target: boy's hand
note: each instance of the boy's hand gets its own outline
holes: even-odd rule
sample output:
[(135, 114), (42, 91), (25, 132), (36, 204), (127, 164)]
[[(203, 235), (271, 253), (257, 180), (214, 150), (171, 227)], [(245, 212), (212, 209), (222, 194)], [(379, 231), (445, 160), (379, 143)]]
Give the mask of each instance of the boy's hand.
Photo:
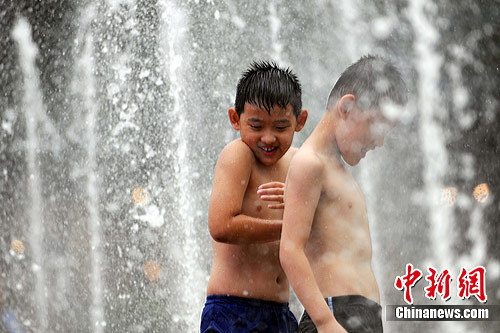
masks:
[(260, 196), (261, 200), (267, 201), (278, 202), (275, 204), (268, 204), (268, 208), (273, 209), (284, 209), (284, 190), (285, 184), (280, 182), (271, 182), (260, 185), (257, 192)]

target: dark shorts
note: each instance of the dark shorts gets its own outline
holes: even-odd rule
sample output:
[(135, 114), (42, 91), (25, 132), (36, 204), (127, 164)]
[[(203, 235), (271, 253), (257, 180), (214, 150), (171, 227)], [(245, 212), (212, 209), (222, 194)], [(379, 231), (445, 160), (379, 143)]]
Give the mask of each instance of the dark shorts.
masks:
[(222, 333), (231, 332), (243, 333), (250, 332), (283, 333), (290, 332), (298, 332), (298, 324), (296, 319), (290, 310), (287, 303), (280, 303), (249, 298), (226, 295), (208, 295), (202, 315), (200, 331), (203, 333), (207, 332), (218, 332)]
[[(333, 313), (338, 323), (350, 333), (376, 333), (383, 332), (382, 321), (381, 306), (377, 303), (363, 296), (357, 295), (344, 295), (346, 296), (329, 297), (325, 299)], [(317, 332), (316, 327), (305, 310), (299, 325), (299, 332), (304, 333), (310, 333)]]

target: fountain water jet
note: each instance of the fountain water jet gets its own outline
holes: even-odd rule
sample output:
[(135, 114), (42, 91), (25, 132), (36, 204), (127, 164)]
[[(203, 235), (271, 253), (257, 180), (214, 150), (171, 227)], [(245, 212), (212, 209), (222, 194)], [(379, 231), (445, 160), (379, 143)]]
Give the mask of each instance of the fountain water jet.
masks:
[(87, 224), (90, 236), (90, 255), (91, 263), (90, 286), (92, 302), (90, 310), (91, 326), (95, 333), (101, 333), (105, 325), (102, 295), (103, 291), (101, 270), (103, 263), (101, 243), (101, 231), (99, 213), (99, 195), (97, 157), (96, 122), (98, 107), (96, 103), (95, 82), (94, 76), (95, 66), (93, 58), (94, 56), (94, 41), (90, 24), (94, 16), (95, 9), (92, 5), (82, 11), (81, 28), (84, 33), (80, 35), (83, 47), (82, 55), (78, 63), (78, 68), (81, 74), (81, 83), (79, 86), (84, 87), (82, 94), (84, 104), (87, 108), (86, 113), (85, 126), (86, 130), (85, 135), (85, 145), (87, 157), (86, 176), (86, 192), (87, 196), (86, 203), (88, 214)]
[(268, 19), (271, 30), (272, 53), (271, 58), (275, 61), (282, 66), (285, 66), (285, 62), (282, 58), (283, 45), (279, 40), (279, 34), (281, 27), (281, 21), (277, 13), (275, 4), (272, 0), (269, 4), (269, 12)]
[(183, 316), (176, 315), (173, 321), (182, 319), (192, 332), (198, 328), (198, 319), (201, 315), (201, 311), (203, 307), (205, 278), (198, 259), (200, 250), (197, 240), (195, 224), (195, 216), (192, 209), (191, 201), (192, 185), (191, 181), (195, 172), (189, 158), (189, 138), (188, 134), (190, 126), (184, 110), (187, 106), (182, 94), (185, 90), (183, 72), (189, 64), (189, 58), (186, 54), (186, 35), (188, 31), (188, 20), (184, 9), (171, 1), (166, 3), (162, 3), (163, 17), (167, 23), (165, 29), (167, 40), (165, 52), (168, 56), (168, 77), (170, 81), (170, 87), (169, 94), (172, 100), (171, 112), (175, 122), (173, 133), (177, 146), (174, 155), (175, 159), (174, 164), (176, 193), (175, 198), (177, 210), (176, 214), (178, 227), (182, 231), (181, 243), (183, 256), (179, 263), (183, 272), (182, 276), (184, 284), (184, 298), (179, 301), (184, 303), (183, 309), (189, 309)]
[(423, 175), (425, 197), (429, 215), (430, 235), (434, 258), (440, 269), (452, 265), (453, 255), (451, 248), (454, 240), (453, 231), (453, 218), (450, 208), (442, 204), (441, 199), (443, 184), (448, 168), (448, 159), (445, 139), (446, 135), (439, 122), (446, 119), (446, 109), (441, 105), (438, 85), (440, 81), (440, 70), (444, 59), (434, 50), (439, 40), (439, 33), (425, 14), (424, 9), (435, 13), (437, 9), (435, 5), (425, 0), (418, 0), (411, 3), (408, 9), (408, 16), (415, 32), (416, 38), (414, 46), (416, 54), (415, 61), (419, 77), (418, 84), (418, 108), (420, 112), (420, 120), (419, 133), (425, 159), (425, 167)]
[[(452, 249), (456, 236), (454, 232), (454, 217), (450, 206), (442, 203), (441, 196), (448, 167), (448, 156), (446, 148), (446, 134), (439, 122), (446, 120), (446, 109), (442, 106), (439, 91), (440, 74), (443, 63), (443, 58), (435, 49), (438, 44), (440, 36), (432, 21), (437, 13), (437, 6), (433, 3), (426, 0), (417, 0), (410, 3), (407, 14), (415, 32), (414, 48), (415, 52), (415, 64), (418, 74), (418, 94), (417, 107), (420, 111), (419, 128), (420, 140), (424, 157), (425, 158), (423, 176), (425, 199), (424, 204), (427, 208), (427, 212), (429, 216), (429, 236), (431, 251), (428, 264), (433, 264), (438, 271), (452, 268), (455, 257)], [(465, 326), (457, 322), (440, 323), (439, 326), (451, 329), (455, 332), (465, 332)]]
[(29, 239), (32, 255), (32, 269), (36, 277), (35, 288), (35, 299), (39, 329), (44, 333), (48, 328), (48, 314), (44, 248), (43, 244), (44, 232), (41, 187), (41, 179), (38, 155), (40, 148), (38, 143), (39, 139), (37, 132), (39, 120), (39, 115), (44, 113), (43, 99), (40, 88), (39, 75), (35, 64), (38, 50), (31, 36), (31, 28), (26, 18), (20, 17), (17, 22), (12, 32), (13, 39), (17, 42), (19, 50), (19, 59), (24, 79), (24, 92), (23, 105), (26, 122), (26, 151), (29, 174), (28, 185), (28, 191), (30, 196), (29, 215), (30, 224)]

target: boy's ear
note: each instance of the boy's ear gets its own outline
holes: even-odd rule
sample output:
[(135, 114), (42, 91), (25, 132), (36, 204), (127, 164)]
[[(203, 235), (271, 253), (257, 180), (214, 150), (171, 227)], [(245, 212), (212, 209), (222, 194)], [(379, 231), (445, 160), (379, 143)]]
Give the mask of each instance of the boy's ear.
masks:
[(297, 124), (295, 130), (297, 132), (299, 132), (304, 126), (308, 117), (308, 113), (307, 110), (303, 109), (297, 118)]
[(355, 108), (356, 103), (356, 99), (354, 95), (350, 94), (346, 94), (340, 98), (338, 105), (338, 110), (340, 114), (341, 118), (345, 120), (350, 112)]
[(230, 108), (228, 111), (228, 115), (231, 123), (233, 127), (236, 131), (239, 131), (240, 129), (240, 119), (235, 109), (236, 108)]

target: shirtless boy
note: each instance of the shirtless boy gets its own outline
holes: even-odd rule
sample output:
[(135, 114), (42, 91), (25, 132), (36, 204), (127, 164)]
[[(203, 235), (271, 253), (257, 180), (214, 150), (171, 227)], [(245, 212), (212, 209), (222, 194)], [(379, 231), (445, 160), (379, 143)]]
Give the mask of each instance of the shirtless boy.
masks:
[(299, 325), (299, 332), (382, 332), (381, 311), (378, 286), (371, 265), (371, 242), (365, 200), (362, 193), (345, 164), (357, 165), (367, 152), (383, 145), (385, 136), (395, 125), (395, 120), (384, 115), (388, 105), (403, 106), (407, 100), (405, 84), (396, 68), (381, 58), (366, 55), (347, 68), (338, 80), (330, 94), (326, 111), (320, 122), (292, 159), (286, 181), (282, 233), (280, 249), (280, 260), (294, 290), (305, 309)]
[[(301, 88), (298, 79), (290, 70), (281, 68), (271, 63), (261, 62), (252, 64), (239, 81), (236, 95), (235, 108), (230, 108), (228, 114), (233, 128), (240, 132), (241, 138), (228, 144), (220, 154), (215, 169), (213, 187), (210, 200), (208, 221), (212, 242), (214, 259), (207, 290), (207, 298), (201, 319), (201, 332), (297, 332), (297, 321), (288, 308), (289, 284), (279, 262), (279, 241), (282, 223), (282, 204), (284, 183), (289, 164), (296, 149), (290, 148), (294, 134), (302, 129), (307, 119), (307, 111), (301, 109)], [(270, 205), (263, 200), (279, 202)]]

